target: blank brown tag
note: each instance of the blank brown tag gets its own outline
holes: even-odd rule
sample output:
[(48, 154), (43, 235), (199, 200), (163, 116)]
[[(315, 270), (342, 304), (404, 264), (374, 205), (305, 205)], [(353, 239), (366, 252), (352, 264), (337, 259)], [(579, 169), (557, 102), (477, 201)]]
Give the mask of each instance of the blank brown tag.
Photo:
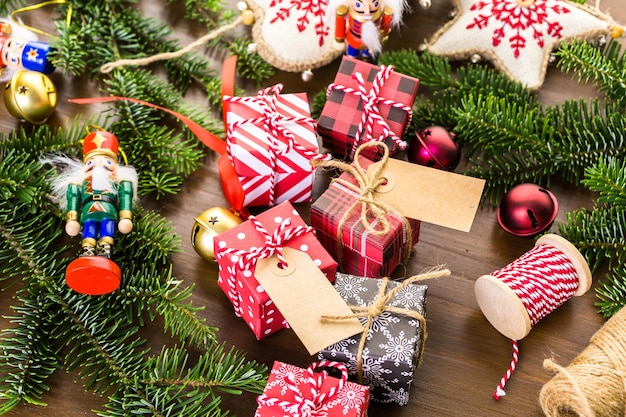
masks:
[[(469, 232), (479, 205), (485, 183), (484, 180), (433, 168), (426, 167), (397, 159), (389, 158), (381, 175), (387, 180), (386, 184), (377, 188), (376, 198), (392, 207), (405, 217), (462, 231)], [(367, 172), (370, 176), (379, 163), (369, 165)]]
[(277, 256), (258, 260), (256, 266), (255, 277), (270, 297), (308, 351), (312, 355), (326, 347), (361, 332), (364, 330), (357, 318), (342, 320), (322, 320), (322, 315), (335, 316), (351, 315), (352, 311), (310, 257), (307, 253), (286, 247), (281, 250), (288, 264), (288, 267), (280, 267)]

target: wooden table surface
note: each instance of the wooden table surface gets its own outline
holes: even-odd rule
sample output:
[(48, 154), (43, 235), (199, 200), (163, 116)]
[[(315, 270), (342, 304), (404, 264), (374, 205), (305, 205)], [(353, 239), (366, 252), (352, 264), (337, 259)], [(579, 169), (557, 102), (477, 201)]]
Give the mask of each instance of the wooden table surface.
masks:
[[(594, 305), (596, 298), (593, 288), (583, 296), (571, 300), (534, 326), (529, 335), (520, 341), (520, 363), (507, 387), (507, 395), (497, 402), (491, 396), (509, 364), (512, 352), (510, 340), (498, 333), (484, 318), (474, 297), (474, 282), (480, 276), (502, 268), (533, 247), (534, 240), (512, 236), (500, 228), (496, 220), (495, 209), (486, 206), (479, 209), (470, 233), (459, 232), (428, 224), (422, 224), (420, 239), (407, 266), (407, 274), (414, 274), (436, 265), (446, 265), (453, 273), (450, 277), (428, 283), (427, 310), (428, 334), (422, 365), (416, 370), (410, 396), (410, 404), (405, 407), (371, 404), (369, 417), (417, 417), (500, 416), (535, 417), (543, 415), (538, 403), (538, 392), (552, 375), (542, 368), (543, 359), (553, 357), (564, 366), (588, 345), (589, 338), (605, 323)], [(216, 171), (216, 157), (209, 155), (204, 166), (187, 179), (180, 194), (144, 204), (157, 210), (174, 224), (182, 239), (182, 252), (173, 256), (174, 275), (189, 285), (196, 284), (192, 303), (206, 307), (200, 314), (210, 324), (219, 327), (219, 338), (247, 353), (247, 357), (270, 365), (277, 360), (305, 367), (313, 360), (291, 330), (283, 330), (258, 342), (243, 320), (235, 317), (232, 306), (216, 283), (217, 266), (200, 258), (192, 248), (189, 237), (195, 217), (207, 208), (225, 205)], [(84, 391), (75, 374), (67, 374), (61, 370), (50, 381), (50, 392), (44, 395), (48, 407), (20, 406), (10, 412), (10, 416), (80, 416), (94, 415), (91, 410), (102, 409), (104, 399)], [(406, 17), (404, 28), (391, 36), (387, 49), (416, 48), (444, 22), (453, 7), (451, 0), (434, 0), (431, 8), (425, 12), (413, 1), (414, 11)], [(77, 112), (95, 111), (67, 104), (65, 98), (98, 94), (97, 88), (91, 83), (54, 73), (51, 77), (59, 89), (60, 101), (51, 124), (69, 123)], [(544, 87), (538, 92), (542, 102), (555, 103), (567, 98), (588, 98), (598, 94), (593, 87), (580, 85), (554, 67), (549, 67)], [(285, 92), (308, 91), (311, 97), (333, 80), (338, 65), (338, 60), (315, 72), (313, 80), (307, 83), (301, 81), (299, 74), (279, 72), (267, 85), (283, 82)], [(582, 207), (590, 207), (595, 196), (581, 187), (563, 187), (556, 184), (551, 189), (558, 199), (560, 208), (553, 232), (569, 211)], [(168, 11), (159, 9), (162, 2), (145, 1), (140, 4), (147, 12), (177, 28), (182, 45), (202, 33), (191, 33), (171, 6)], [(225, 397), (225, 403), (237, 416), (252, 416), (256, 407), (255, 395), (245, 394), (239, 397)], [(173, 343), (162, 330), (162, 323), (158, 321), (146, 326), (143, 332), (154, 352), (159, 352), (161, 345)], [(621, 0), (604, 0), (601, 5), (619, 22), (626, 23), (626, 11)], [(2, 106), (0, 122), (3, 132), (16, 128), (19, 124)], [(9, 294), (2, 293), (3, 313), (13, 301)], [(308, 222), (309, 205), (301, 204), (296, 207)], [(202, 95), (191, 91), (188, 100), (202, 100)], [(598, 273), (594, 278), (594, 287), (602, 276)]]

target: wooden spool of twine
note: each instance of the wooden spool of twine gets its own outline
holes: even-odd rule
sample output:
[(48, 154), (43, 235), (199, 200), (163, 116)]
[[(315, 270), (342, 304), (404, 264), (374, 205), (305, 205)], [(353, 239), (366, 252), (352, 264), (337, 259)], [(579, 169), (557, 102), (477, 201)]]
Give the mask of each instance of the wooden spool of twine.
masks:
[(588, 346), (565, 368), (560, 366), (550, 359), (544, 360), (544, 368), (555, 371), (556, 375), (542, 387), (539, 397), (539, 401), (542, 408), (547, 417), (579, 416), (584, 417), (613, 417), (626, 415), (626, 308), (623, 308), (612, 317), (592, 337)]
[(591, 272), (584, 258), (572, 243), (557, 235), (547, 234), (538, 239), (534, 248), (504, 268), (487, 275), (482, 276), (475, 282), (475, 295), (482, 312), (490, 323), (502, 334), (512, 340), (513, 350), (513, 357), (509, 367), (493, 395), (496, 400), (505, 395), (504, 387), (516, 367), (518, 359), (518, 340), (524, 338), (537, 322), (574, 296), (580, 296), (590, 288), (592, 280)]

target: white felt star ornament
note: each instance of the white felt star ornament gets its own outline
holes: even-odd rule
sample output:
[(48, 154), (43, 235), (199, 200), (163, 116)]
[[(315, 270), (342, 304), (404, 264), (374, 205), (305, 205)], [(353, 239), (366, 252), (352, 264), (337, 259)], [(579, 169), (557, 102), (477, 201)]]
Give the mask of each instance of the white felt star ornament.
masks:
[(325, 17), (328, 0), (248, 0), (249, 7), (254, 11), (255, 23), (252, 29), (252, 33), (257, 52), (269, 63), (279, 69), (291, 72), (297, 72), (320, 67), (327, 64), (339, 56), (341, 52), (333, 48), (334, 34), (334, 21), (326, 22)]
[(478, 54), (493, 63), (495, 67), (513, 79), (521, 82), (531, 89), (539, 89), (543, 83), (550, 55), (553, 49), (558, 43), (571, 39), (597, 39), (602, 35), (609, 34), (615, 25), (611, 19), (593, 8), (564, 0), (454, 0), (457, 8), (457, 14), (453, 20), (439, 30), (426, 45), (426, 49), (436, 55), (444, 56), (454, 59), (466, 59), (473, 55)]

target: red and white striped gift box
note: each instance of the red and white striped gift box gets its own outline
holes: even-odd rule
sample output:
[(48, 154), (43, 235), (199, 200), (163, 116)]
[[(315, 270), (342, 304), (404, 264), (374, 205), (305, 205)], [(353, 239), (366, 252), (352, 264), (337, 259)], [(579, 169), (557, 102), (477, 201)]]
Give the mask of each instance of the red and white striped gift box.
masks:
[(307, 93), (280, 94), (281, 84), (279, 84), (261, 91), (256, 97), (235, 97), (225, 96), (224, 105), (226, 109), (227, 141), (228, 154), (241, 182), (245, 195), (244, 206), (271, 206), (287, 201), (294, 203), (311, 201), (314, 171), (309, 162), (311, 159), (320, 156), (315, 122), (311, 117)]

